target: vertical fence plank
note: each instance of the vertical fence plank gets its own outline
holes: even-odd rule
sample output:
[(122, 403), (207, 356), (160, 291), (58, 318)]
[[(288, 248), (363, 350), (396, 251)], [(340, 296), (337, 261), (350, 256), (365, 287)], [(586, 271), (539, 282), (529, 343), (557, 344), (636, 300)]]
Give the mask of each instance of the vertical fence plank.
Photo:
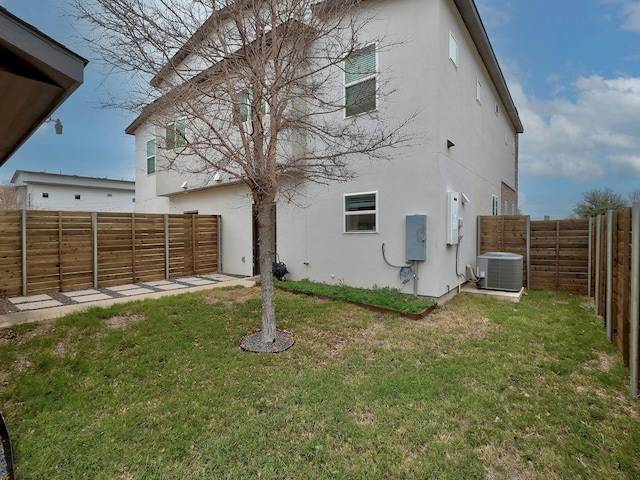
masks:
[(632, 398), (638, 398), (639, 377), (638, 373), (639, 369), (640, 314), (640, 203), (634, 202), (632, 209), (632, 222), (631, 231), (632, 235), (631, 262), (631, 293), (630, 310), (629, 314), (630, 318), (630, 361), (629, 361), (631, 373), (630, 380), (630, 393)]
[(22, 296), (28, 296), (27, 283), (28, 278), (27, 263), (27, 220), (26, 209), (22, 209), (21, 226), (21, 237), (22, 243), (21, 247), (22, 263)]
[(98, 288), (98, 232), (98, 221), (97, 212), (92, 212), (92, 232), (93, 240), (92, 238), (93, 254), (93, 282), (94, 288)]
[(606, 285), (605, 308), (605, 319), (607, 334), (607, 339), (612, 342), (613, 338), (612, 300), (613, 284), (613, 229), (614, 225), (613, 218), (613, 211), (609, 210), (607, 213), (607, 217), (606, 258)]
[(164, 228), (165, 228), (164, 232), (165, 250), (165, 279), (169, 281), (170, 275), (170, 243), (169, 220), (169, 215), (164, 213)]

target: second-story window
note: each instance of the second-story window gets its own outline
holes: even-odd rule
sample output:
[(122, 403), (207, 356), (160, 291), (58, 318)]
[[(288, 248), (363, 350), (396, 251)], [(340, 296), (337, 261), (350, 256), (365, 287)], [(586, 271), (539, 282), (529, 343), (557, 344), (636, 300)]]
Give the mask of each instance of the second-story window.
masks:
[(166, 127), (166, 147), (168, 150), (186, 146), (186, 119), (180, 119), (171, 124)]
[[(234, 124), (244, 123), (251, 119), (251, 107), (254, 101), (254, 94), (252, 89), (248, 89), (236, 94), (236, 100), (238, 103), (238, 109), (234, 115)], [(266, 101), (263, 94), (263, 96), (260, 100), (260, 114), (263, 115), (266, 113)]]
[(154, 139), (147, 142), (146, 147), (147, 170), (147, 174), (151, 174), (155, 173), (156, 161), (156, 140)]
[(376, 109), (377, 107), (377, 65), (376, 44), (371, 44), (363, 48), (354, 52), (345, 59), (345, 116), (348, 117)]

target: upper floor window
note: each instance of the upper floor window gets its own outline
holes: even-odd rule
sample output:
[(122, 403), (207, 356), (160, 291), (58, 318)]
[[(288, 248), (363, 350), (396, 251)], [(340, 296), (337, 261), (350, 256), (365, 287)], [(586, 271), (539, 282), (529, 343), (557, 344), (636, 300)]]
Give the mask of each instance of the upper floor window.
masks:
[(186, 146), (186, 119), (180, 119), (171, 124), (166, 127), (166, 132), (165, 136), (167, 149), (173, 149)]
[(378, 226), (377, 192), (363, 192), (365, 193), (344, 194), (344, 233), (355, 232), (364, 232), (373, 233), (377, 232)]
[(154, 139), (148, 141), (146, 145), (146, 154), (147, 174), (151, 174), (155, 173), (156, 161), (156, 140)]
[(495, 216), (499, 215), (499, 200), (497, 196), (496, 195), (492, 195), (491, 199), (492, 201), (492, 215)]
[[(254, 101), (254, 93), (252, 89), (248, 89), (236, 94), (236, 100), (238, 103), (238, 109), (234, 115), (234, 123), (237, 124), (249, 121), (251, 117), (251, 107)], [(263, 115), (266, 113), (266, 103), (264, 95), (260, 100), (260, 114)]]
[(377, 95), (377, 65), (376, 44), (371, 44), (363, 48), (354, 52), (347, 57), (345, 61), (345, 116), (348, 117), (376, 109)]
[(47, 198), (49, 197), (49, 193), (45, 192), (43, 192), (42, 195), (43, 198)]
[(452, 33), (450, 31), (449, 40), (449, 57), (452, 62), (456, 67), (458, 64), (458, 46), (457, 41)]
[(481, 105), (482, 101), (482, 84), (479, 79), (477, 79), (476, 92), (476, 99)]

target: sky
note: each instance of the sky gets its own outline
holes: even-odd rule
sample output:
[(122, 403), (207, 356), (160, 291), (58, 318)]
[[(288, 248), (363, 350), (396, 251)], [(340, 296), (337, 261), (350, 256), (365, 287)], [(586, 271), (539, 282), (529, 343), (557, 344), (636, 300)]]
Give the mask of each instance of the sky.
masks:
[[(533, 219), (560, 219), (569, 217), (585, 191), (610, 188), (625, 198), (640, 187), (640, 0), (476, 0), (477, 7), (526, 131), (520, 137), (519, 160), (519, 209)], [(52, 115), (64, 124), (64, 135), (54, 135), (53, 123), (45, 124), (0, 169), (0, 182), (7, 182), (17, 169), (134, 180), (134, 140), (123, 132), (133, 119), (130, 113), (97, 108), (97, 101), (106, 98), (106, 89), (119, 89), (118, 81), (104, 79), (91, 51), (74, 39), (71, 19), (63, 14), (69, 0), (0, 0), (1, 6), (90, 61), (85, 70), (85, 83)]]

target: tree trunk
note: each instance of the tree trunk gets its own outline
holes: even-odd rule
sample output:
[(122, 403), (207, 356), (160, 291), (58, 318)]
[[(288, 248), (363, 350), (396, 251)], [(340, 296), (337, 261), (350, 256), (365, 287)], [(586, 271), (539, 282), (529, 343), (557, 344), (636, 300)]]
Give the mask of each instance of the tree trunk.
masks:
[(274, 226), (272, 220), (271, 211), (273, 207), (273, 201), (266, 200), (262, 199), (260, 203), (256, 205), (258, 221), (259, 263), (260, 267), (261, 277), (262, 311), (262, 339), (263, 343), (273, 343), (276, 338), (276, 328), (275, 297), (272, 270), (272, 264), (274, 257), (272, 235)]

